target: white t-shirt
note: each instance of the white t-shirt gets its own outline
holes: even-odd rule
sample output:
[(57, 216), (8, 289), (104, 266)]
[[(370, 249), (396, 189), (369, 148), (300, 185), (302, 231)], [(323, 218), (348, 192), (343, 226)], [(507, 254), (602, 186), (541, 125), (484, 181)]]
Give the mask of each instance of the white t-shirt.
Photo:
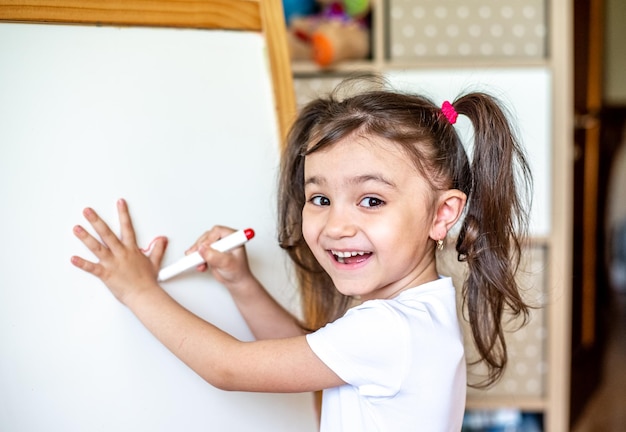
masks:
[(436, 432), (461, 431), (466, 392), (466, 369), (462, 336), (457, 318), (454, 286), (450, 278), (443, 278), (405, 291), (391, 300), (371, 300), (351, 309), (342, 317), (306, 337), (310, 347), (320, 359), (348, 384), (323, 391), (321, 432), (339, 431), (350, 432), (384, 431), (395, 432), (409, 431)]

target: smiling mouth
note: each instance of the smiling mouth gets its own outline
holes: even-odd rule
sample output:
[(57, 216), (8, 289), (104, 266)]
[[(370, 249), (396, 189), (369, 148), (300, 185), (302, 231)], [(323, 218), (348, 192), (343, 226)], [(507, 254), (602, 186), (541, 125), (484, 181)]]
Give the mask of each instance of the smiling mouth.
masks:
[(366, 260), (371, 256), (372, 252), (356, 251), (342, 251), (330, 250), (336, 262), (343, 264), (354, 264), (362, 262)]

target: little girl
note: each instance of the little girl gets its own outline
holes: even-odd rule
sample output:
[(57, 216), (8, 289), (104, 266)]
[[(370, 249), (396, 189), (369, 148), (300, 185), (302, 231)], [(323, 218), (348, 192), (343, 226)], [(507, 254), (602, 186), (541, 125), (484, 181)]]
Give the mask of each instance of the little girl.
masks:
[[(73, 232), (97, 257), (98, 263), (72, 256), (72, 264), (100, 278), (162, 343), (213, 386), (233, 391), (300, 392), (323, 390), (321, 431), (460, 431), (464, 412), (466, 371), (463, 341), (456, 313), (455, 291), (450, 278), (439, 276), (434, 259), (456, 221), (463, 220), (455, 245), (460, 260), (468, 264), (468, 277), (461, 291), (477, 349), (489, 372), (482, 386), (499, 380), (507, 360), (501, 320), (505, 308), (515, 315), (528, 316), (514, 278), (527, 221), (523, 190), (531, 185), (528, 166), (500, 105), (484, 93), (470, 93), (440, 108), (424, 97), (383, 90), (372, 90), (341, 100), (336, 94), (311, 102), (302, 109), (291, 130), (282, 163), (279, 191), (279, 242), (295, 262), (304, 301), (306, 322), (302, 323), (279, 305), (250, 272), (244, 247), (222, 254), (208, 246), (233, 230), (218, 226), (203, 234), (188, 251), (199, 251), (208, 264), (199, 267), (207, 270), (229, 290), (257, 341), (241, 342), (183, 308), (157, 284), (157, 275), (167, 242), (160, 237), (148, 258), (138, 248), (128, 208), (123, 199), (117, 203), (122, 233), (119, 239), (91, 208), (83, 212), (101, 240), (77, 225)], [(466, 115), (474, 125), (473, 155), (471, 164), (454, 127), (457, 115)]]

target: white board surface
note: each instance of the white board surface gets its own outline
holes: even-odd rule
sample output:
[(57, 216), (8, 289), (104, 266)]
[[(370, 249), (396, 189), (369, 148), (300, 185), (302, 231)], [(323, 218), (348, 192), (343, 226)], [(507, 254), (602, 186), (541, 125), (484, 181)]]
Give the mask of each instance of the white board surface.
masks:
[[(70, 265), (71, 255), (91, 256), (71, 232), (74, 224), (83, 223), (81, 209), (91, 205), (117, 230), (116, 199), (126, 198), (136, 225), (140, 245), (145, 246), (157, 235), (167, 235), (170, 241), (164, 263), (174, 262), (206, 230), (215, 224), (254, 229), (257, 236), (246, 245), (253, 270), (282, 303), (293, 309), (298, 302), (286, 257), (277, 245), (275, 229), (275, 197), (278, 156), (277, 126), (262, 37), (252, 34), (216, 31), (17, 24), (0, 24), (0, 347), (0, 431), (311, 431), (317, 429), (311, 394), (282, 395), (223, 392), (208, 385), (157, 342), (98, 280)], [(246, 341), (252, 337), (225, 289), (208, 275), (188, 274), (164, 283), (167, 292), (192, 311)]]

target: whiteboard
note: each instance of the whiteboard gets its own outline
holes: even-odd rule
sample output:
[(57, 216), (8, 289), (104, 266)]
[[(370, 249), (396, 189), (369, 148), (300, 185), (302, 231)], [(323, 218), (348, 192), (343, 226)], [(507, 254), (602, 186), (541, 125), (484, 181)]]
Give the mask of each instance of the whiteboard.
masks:
[[(458, 95), (472, 91), (483, 91), (497, 97), (505, 106), (509, 112), (518, 137), (526, 152), (528, 162), (532, 172), (534, 184), (530, 217), (530, 235), (537, 238), (548, 237), (551, 232), (552, 199), (551, 195), (552, 175), (551, 169), (552, 161), (552, 137), (551, 74), (548, 67), (508, 67), (506, 68), (474, 68), (406, 70), (389, 71), (387, 75), (390, 83), (395, 89), (412, 91), (431, 97), (435, 103), (441, 104), (445, 100), (453, 101)], [(468, 147), (470, 147), (473, 130), (470, 121), (464, 116), (460, 116), (455, 127)]]
[[(139, 245), (144, 247), (157, 235), (167, 235), (170, 241), (164, 264), (176, 261), (200, 234), (215, 224), (255, 229), (257, 236), (246, 245), (253, 270), (279, 301), (296, 312), (298, 301), (289, 264), (276, 242), (275, 205), (279, 140), (263, 38), (259, 34), (221, 31), (117, 27), (89, 27), (0, 23), (0, 201), (2, 208), (0, 231), (0, 431), (311, 431), (317, 429), (311, 394), (280, 395), (220, 391), (207, 384), (155, 340), (126, 308), (117, 302), (100, 281), (70, 265), (71, 255), (91, 256), (71, 232), (74, 225), (83, 222), (81, 210), (91, 205), (117, 230), (116, 199), (126, 198), (136, 225)], [(225, 289), (208, 275), (191, 273), (163, 283), (166, 290), (185, 307), (243, 340), (253, 339)]]

